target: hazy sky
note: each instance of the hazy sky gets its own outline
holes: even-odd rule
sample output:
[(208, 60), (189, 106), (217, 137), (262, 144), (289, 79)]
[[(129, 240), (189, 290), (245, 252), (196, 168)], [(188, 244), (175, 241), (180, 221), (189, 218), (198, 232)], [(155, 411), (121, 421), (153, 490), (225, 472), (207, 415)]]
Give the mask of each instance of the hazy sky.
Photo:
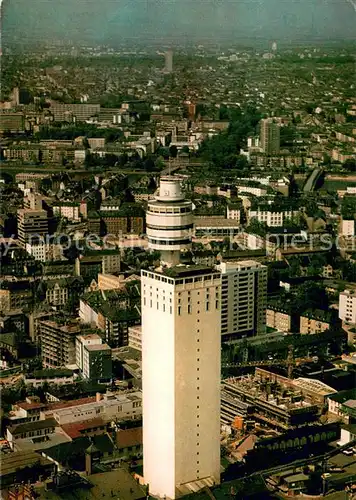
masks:
[(50, 37), (64, 37), (68, 39), (101, 41), (118, 40), (128, 37), (142, 39), (156, 36), (171, 37), (215, 39), (228, 36), (245, 37), (263, 37), (273, 39), (291, 38), (311, 36), (356, 38), (356, 0), (2, 0), (2, 32), (4, 44), (14, 36), (34, 39)]

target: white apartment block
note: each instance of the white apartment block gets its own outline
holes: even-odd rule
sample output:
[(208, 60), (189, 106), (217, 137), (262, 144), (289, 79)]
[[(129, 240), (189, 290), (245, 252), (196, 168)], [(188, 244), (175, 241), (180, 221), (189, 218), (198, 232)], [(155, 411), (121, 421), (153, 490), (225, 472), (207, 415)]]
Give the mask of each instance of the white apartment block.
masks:
[(133, 326), (128, 328), (128, 346), (139, 351), (142, 351), (142, 326), (140, 325), (136, 325), (138, 326)]
[(163, 271), (142, 271), (142, 349), (144, 478), (151, 495), (169, 499), (175, 499), (209, 485), (220, 483), (220, 332), (220, 306), (221, 280), (220, 273), (201, 266), (188, 266), (178, 265)]
[(267, 189), (264, 187), (253, 186), (243, 185), (238, 185), (236, 186), (238, 194), (239, 193), (249, 193), (258, 197), (265, 196), (267, 193)]
[(285, 220), (290, 219), (296, 214), (293, 210), (277, 210), (273, 209), (262, 210), (258, 208), (256, 209), (249, 209), (249, 220), (256, 218), (259, 222), (264, 223), (271, 227), (278, 227), (284, 225)]
[(59, 216), (66, 218), (74, 222), (78, 222), (81, 220), (80, 213), (80, 205), (79, 203), (71, 202), (62, 202), (57, 205), (53, 205), (53, 214)]
[(82, 322), (86, 324), (90, 324), (97, 325), (98, 323), (98, 314), (88, 303), (81, 299), (80, 298), (79, 312), (79, 316)]
[(341, 292), (339, 296), (339, 318), (343, 321), (349, 323), (356, 324), (356, 290), (346, 290)]
[(88, 334), (86, 335), (81, 335), (76, 338), (76, 363), (84, 379), (98, 379), (96, 380), (104, 379), (109, 380), (112, 376), (111, 348), (107, 344), (103, 343), (102, 338), (97, 334)]
[(235, 205), (227, 206), (227, 207), (227, 219), (235, 220), (239, 222), (240, 222), (241, 216), (241, 211), (242, 207)]
[(52, 416), (60, 425), (94, 419), (95, 418), (101, 418), (107, 422), (118, 420), (133, 420), (142, 418), (142, 393), (138, 391), (124, 394), (105, 394), (103, 398), (97, 401), (74, 407), (70, 407), (54, 410)]
[(44, 262), (52, 260), (63, 260), (63, 249), (62, 245), (58, 244), (53, 244), (41, 242), (37, 243), (26, 243), (26, 249), (27, 253), (34, 257), (38, 261)]
[(76, 337), (76, 364), (81, 372), (84, 366), (85, 347), (89, 345), (102, 345), (102, 338), (97, 334), (88, 334), (86, 335), (80, 335)]
[(351, 237), (355, 236), (355, 220), (342, 220), (341, 225), (341, 232), (342, 236)]
[(261, 334), (265, 333), (266, 323), (267, 281), (267, 267), (255, 261), (239, 261), (237, 262), (222, 262), (216, 267), (221, 271), (222, 275), (221, 310), (221, 333), (224, 339), (232, 339)]

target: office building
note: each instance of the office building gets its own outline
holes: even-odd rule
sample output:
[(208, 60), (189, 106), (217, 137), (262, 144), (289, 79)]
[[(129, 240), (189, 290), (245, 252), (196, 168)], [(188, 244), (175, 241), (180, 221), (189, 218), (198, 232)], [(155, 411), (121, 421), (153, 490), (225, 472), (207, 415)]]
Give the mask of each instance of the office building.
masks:
[(111, 349), (108, 345), (103, 343), (102, 338), (97, 334), (88, 334), (86, 335), (81, 335), (76, 338), (76, 363), (84, 379), (88, 379), (98, 381), (109, 381), (112, 377), (112, 360)]
[(168, 73), (172, 73), (173, 69), (173, 52), (170, 48), (169, 50), (165, 52), (165, 72)]
[(222, 274), (221, 313), (221, 332), (223, 340), (228, 340), (261, 334), (265, 333), (266, 317), (267, 283), (267, 267), (255, 261), (243, 261), (233, 262), (223, 262), (217, 266)]
[(161, 267), (155, 271), (142, 271), (142, 304), (142, 359), (144, 478), (151, 495), (169, 499), (174, 499), (220, 482), (220, 312), (221, 274), (210, 267), (179, 264), (180, 252), (190, 247), (192, 224), (191, 203), (184, 200), (179, 181), (173, 177), (162, 177), (158, 196), (154, 202), (149, 202), (147, 216), (147, 229), (149, 248), (160, 250), (162, 259)]
[(41, 238), (43, 242), (48, 233), (48, 221), (47, 212), (43, 210), (21, 209), (17, 210), (18, 230), (18, 237), (20, 245), (25, 248), (27, 243), (31, 244), (41, 240)]
[(264, 153), (269, 155), (279, 153), (280, 147), (280, 128), (279, 124), (275, 122), (273, 118), (269, 118), (261, 120), (260, 125), (260, 137), (261, 147)]
[(153, 200), (148, 202), (148, 207), (146, 215), (146, 229), (149, 249), (160, 251), (162, 262), (166, 264), (179, 264), (181, 251), (186, 250), (191, 247), (191, 242), (193, 226), (192, 207), (192, 203), (184, 199), (179, 179), (172, 176), (165, 176), (160, 179), (159, 195)]

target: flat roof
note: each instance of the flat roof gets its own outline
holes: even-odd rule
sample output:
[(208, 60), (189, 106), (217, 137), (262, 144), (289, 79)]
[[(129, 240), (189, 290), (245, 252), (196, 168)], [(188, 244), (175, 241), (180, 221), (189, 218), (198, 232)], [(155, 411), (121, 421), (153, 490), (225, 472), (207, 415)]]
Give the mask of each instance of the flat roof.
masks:
[(111, 352), (111, 349), (109, 345), (105, 344), (95, 344), (93, 345), (86, 345), (85, 348), (86, 350), (91, 351), (99, 351), (106, 350), (104, 351), (110, 350)]
[(195, 216), (194, 219), (195, 228), (204, 227), (219, 227), (217, 228), (226, 227), (238, 227), (240, 226), (240, 222), (233, 219), (218, 218), (210, 217), (203, 217)]
[(194, 276), (204, 275), (211, 274), (220, 275), (220, 273), (211, 267), (198, 265), (179, 265), (163, 269), (157, 273), (173, 278), (182, 278)]

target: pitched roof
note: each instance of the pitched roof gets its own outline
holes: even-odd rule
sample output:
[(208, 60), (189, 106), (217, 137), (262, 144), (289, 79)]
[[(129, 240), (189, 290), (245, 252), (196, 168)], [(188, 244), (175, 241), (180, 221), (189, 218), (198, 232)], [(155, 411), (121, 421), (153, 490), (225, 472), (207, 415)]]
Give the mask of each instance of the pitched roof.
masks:
[(136, 446), (142, 444), (142, 427), (137, 427), (135, 428), (119, 430), (116, 434), (116, 444), (118, 448), (126, 448)]
[(106, 425), (102, 418), (94, 418), (96, 419), (87, 420), (85, 421), (61, 425), (62, 429), (70, 438), (75, 439), (83, 436), (83, 431), (100, 427), (106, 427)]
[(10, 426), (8, 429), (11, 433), (12, 435), (16, 435), (32, 431), (49, 428), (58, 426), (58, 425), (57, 421), (53, 418), (48, 418), (48, 419), (31, 422), (20, 424), (14, 426)]

